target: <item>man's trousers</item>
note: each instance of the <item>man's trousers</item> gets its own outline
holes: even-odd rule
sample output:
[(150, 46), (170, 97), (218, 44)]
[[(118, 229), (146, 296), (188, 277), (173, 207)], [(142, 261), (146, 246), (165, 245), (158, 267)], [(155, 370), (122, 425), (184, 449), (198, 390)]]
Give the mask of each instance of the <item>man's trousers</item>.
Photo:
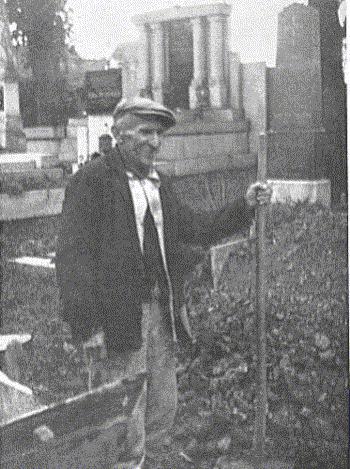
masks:
[(113, 359), (106, 359), (97, 364), (97, 368), (104, 372), (103, 381), (110, 382), (118, 378), (132, 377), (142, 372), (147, 372), (147, 379), (128, 424), (126, 447), (124, 452), (123, 461), (117, 461), (113, 469), (135, 469), (142, 466), (145, 456), (151, 460), (157, 461), (160, 455), (164, 450), (164, 445), (174, 420), (177, 404), (177, 391), (175, 350), (170, 323), (169, 309), (155, 298), (149, 303), (143, 304), (142, 330), (143, 340), (142, 348), (138, 351), (124, 352)]

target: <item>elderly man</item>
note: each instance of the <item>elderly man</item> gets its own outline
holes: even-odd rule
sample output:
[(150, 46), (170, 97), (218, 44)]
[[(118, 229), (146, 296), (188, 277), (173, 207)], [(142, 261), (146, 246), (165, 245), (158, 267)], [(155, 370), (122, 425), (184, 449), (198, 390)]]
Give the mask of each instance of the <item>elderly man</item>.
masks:
[(175, 415), (177, 403), (177, 392), (174, 345), (191, 337), (183, 298), (183, 282), (190, 265), (181, 243), (206, 246), (222, 237), (250, 225), (253, 213), (252, 208), (258, 203), (269, 203), (271, 190), (258, 182), (249, 187), (245, 200), (240, 200), (226, 208), (212, 220), (195, 214), (180, 204), (172, 191), (168, 180), (155, 170), (154, 161), (161, 144), (161, 134), (176, 123), (174, 114), (164, 106), (146, 98), (136, 98), (118, 103), (113, 115), (114, 121), (112, 132), (117, 144), (113, 150), (87, 165), (74, 175), (66, 190), (57, 255), (57, 271), (64, 308), (64, 319), (71, 325), (73, 339), (87, 344), (96, 331), (102, 330), (107, 356), (103, 367), (108, 370), (108, 379), (131, 376), (147, 371), (147, 381), (128, 426), (127, 443), (123, 460), (115, 463), (117, 468), (158, 467), (157, 462)]

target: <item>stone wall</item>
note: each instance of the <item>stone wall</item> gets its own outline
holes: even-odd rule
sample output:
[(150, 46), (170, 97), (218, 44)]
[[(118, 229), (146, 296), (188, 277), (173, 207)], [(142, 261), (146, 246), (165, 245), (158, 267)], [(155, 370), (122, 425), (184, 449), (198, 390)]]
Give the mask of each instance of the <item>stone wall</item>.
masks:
[(177, 113), (177, 124), (165, 133), (158, 157), (159, 168), (169, 175), (179, 176), (211, 172), (216, 170), (240, 167), (255, 164), (255, 155), (249, 153), (248, 136), (249, 127), (246, 120), (237, 118), (234, 112), (230, 110), (204, 109), (200, 115), (197, 111), (190, 110)]

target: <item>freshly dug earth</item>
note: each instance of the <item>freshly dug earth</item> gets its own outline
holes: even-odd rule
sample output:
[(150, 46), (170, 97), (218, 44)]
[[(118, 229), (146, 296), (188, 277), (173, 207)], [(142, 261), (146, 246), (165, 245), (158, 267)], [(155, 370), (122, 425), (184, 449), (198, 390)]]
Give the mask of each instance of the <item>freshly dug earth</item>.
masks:
[[(277, 206), (271, 210), (267, 231), (268, 259), (267, 337), (268, 341), (268, 434), (267, 449), (270, 457), (295, 461), (295, 469), (346, 469), (348, 415), (347, 388), (347, 313), (348, 309), (347, 228), (346, 212), (300, 205), (295, 207)], [(228, 261), (219, 290), (213, 291), (207, 275), (208, 262), (199, 266), (188, 285), (187, 295), (198, 346), (179, 352), (179, 411), (174, 432), (174, 443), (164, 456), (164, 468), (175, 469), (210, 469), (221, 455), (234, 455), (239, 459), (249, 459), (253, 437), (256, 361), (255, 338), (254, 244), (247, 243)], [(31, 332), (34, 338), (27, 352), (22, 383), (31, 386), (40, 402), (47, 404), (87, 389), (87, 369), (80, 355), (70, 344), (69, 330), (59, 318), (59, 299), (54, 274), (48, 271), (5, 264), (2, 297), (3, 319), (1, 332)], [(38, 244), (47, 247), (55, 235), (43, 229), (43, 237), (38, 230), (32, 242), (22, 234), (22, 244), (14, 250), (23, 254), (26, 245), (38, 251)], [(6, 243), (12, 256), (14, 252), (7, 237)]]

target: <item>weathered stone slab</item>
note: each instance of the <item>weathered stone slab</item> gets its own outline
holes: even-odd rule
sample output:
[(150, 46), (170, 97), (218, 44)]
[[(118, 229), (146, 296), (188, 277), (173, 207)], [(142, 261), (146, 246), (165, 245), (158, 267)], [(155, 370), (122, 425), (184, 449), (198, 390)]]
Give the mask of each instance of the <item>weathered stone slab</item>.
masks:
[(6, 194), (0, 194), (0, 221), (12, 220), (55, 215), (61, 213), (64, 196), (64, 188), (58, 188), (60, 189), (43, 190), (26, 192), (18, 196), (13, 196), (11, 197)]
[(242, 246), (245, 241), (245, 238), (238, 238), (223, 244), (212, 246), (210, 250), (211, 270), (213, 282), (214, 289), (217, 289), (219, 284), (224, 267), (231, 255)]
[(280, 202), (283, 203), (303, 202), (307, 201), (312, 204), (319, 203), (326, 207), (330, 207), (331, 201), (331, 185), (329, 180), (306, 181), (304, 180), (271, 180), (267, 181), (272, 185), (273, 192), (272, 199), (272, 203)]

